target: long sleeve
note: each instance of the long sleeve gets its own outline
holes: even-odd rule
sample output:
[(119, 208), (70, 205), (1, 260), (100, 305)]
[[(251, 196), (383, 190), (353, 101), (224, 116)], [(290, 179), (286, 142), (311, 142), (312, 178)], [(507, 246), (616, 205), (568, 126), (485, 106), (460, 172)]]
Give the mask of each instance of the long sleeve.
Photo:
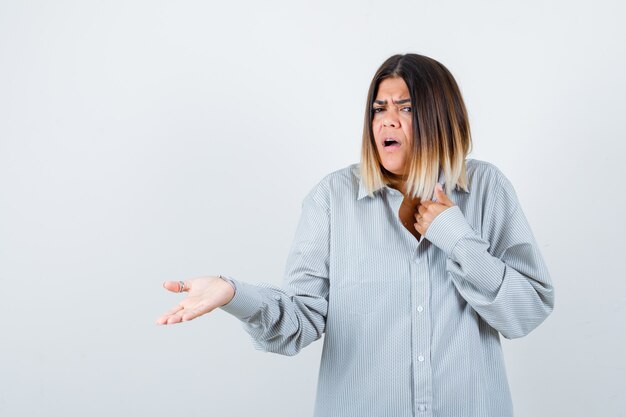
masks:
[(317, 186), (303, 199), (301, 215), (285, 269), (283, 288), (264, 283), (251, 284), (229, 277), (236, 285), (236, 293), (232, 300), (220, 308), (241, 320), (244, 328), (252, 338), (255, 349), (291, 356), (296, 354), (304, 347), (321, 337), (324, 332), (328, 305), (329, 241), (329, 214), (327, 196), (322, 187)]
[(522, 211), (512, 184), (504, 175), (500, 174), (492, 196), (486, 199), (487, 229), (482, 231), (482, 236), (476, 233), (465, 218), (459, 207), (455, 205), (441, 212), (428, 227), (424, 237), (446, 253), (446, 270), (460, 294), (485, 321), (505, 337), (510, 339), (524, 336), (545, 320), (554, 308), (554, 291), (549, 273), (527, 221)]
[[(317, 387), (314, 417), (347, 416), (373, 417), (414, 415), (420, 417), (447, 416), (512, 417), (513, 409), (500, 338), (519, 338), (531, 331), (549, 315), (554, 305), (554, 294), (549, 274), (511, 184), (495, 165), (488, 162), (467, 158), (465, 168), (467, 186), (448, 189), (449, 198), (457, 204), (440, 213), (429, 226), (419, 243), (402, 226), (397, 212), (405, 196), (389, 185), (369, 193), (359, 163), (328, 174), (303, 200), (301, 216), (287, 261), (282, 288), (233, 280), (238, 289), (232, 300), (222, 308), (240, 319), (258, 349), (292, 355), (324, 335)], [(440, 170), (439, 183), (446, 179)]]

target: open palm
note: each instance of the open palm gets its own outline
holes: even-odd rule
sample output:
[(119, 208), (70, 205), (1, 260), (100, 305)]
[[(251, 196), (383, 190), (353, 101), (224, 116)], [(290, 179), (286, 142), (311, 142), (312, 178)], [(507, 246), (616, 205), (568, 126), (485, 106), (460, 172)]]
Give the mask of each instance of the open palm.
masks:
[[(189, 294), (174, 307), (157, 319), (156, 324), (173, 324), (191, 320), (204, 314), (208, 313), (217, 308), (228, 303), (234, 295), (234, 291), (231, 285), (219, 277), (213, 276), (192, 279), (185, 281), (183, 291)], [(180, 284), (178, 281), (167, 281), (163, 283), (164, 288), (172, 292), (179, 292)]]

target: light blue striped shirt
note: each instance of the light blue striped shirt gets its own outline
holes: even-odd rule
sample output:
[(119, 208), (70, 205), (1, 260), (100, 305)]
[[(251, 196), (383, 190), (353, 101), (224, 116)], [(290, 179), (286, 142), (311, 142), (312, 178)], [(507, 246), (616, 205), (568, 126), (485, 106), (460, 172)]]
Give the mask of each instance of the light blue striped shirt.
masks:
[[(325, 333), (314, 413), (314, 417), (508, 417), (514, 414), (499, 337), (514, 338), (526, 335), (543, 321), (553, 309), (554, 293), (549, 273), (511, 183), (496, 166), (488, 162), (467, 158), (466, 163), (469, 192), (456, 187), (448, 194), (455, 205), (443, 211), (435, 218), (419, 241), (402, 225), (397, 213), (404, 197), (398, 190), (386, 186), (369, 197), (361, 179), (357, 163), (325, 176), (304, 198), (301, 216), (287, 262), (282, 289), (266, 283), (252, 284), (229, 277), (237, 288), (234, 298), (221, 308), (240, 319), (257, 349), (292, 356)], [(442, 172), (438, 182), (444, 183)]]

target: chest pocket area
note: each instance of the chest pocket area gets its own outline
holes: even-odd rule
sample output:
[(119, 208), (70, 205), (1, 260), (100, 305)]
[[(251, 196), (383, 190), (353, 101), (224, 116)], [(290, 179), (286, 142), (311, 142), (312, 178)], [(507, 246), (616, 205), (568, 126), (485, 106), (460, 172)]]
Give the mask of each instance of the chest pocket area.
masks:
[(336, 307), (346, 314), (361, 315), (381, 314), (386, 311), (397, 307), (399, 303), (406, 302), (406, 297), (410, 296), (410, 272), (407, 263), (390, 258), (384, 259), (379, 258), (360, 263), (345, 270), (343, 274), (339, 275), (335, 283), (337, 289), (336, 294)]

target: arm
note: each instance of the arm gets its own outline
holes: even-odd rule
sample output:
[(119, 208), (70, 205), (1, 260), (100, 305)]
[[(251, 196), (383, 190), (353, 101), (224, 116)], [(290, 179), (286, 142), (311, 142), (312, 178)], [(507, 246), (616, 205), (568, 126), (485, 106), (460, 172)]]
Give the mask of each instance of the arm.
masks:
[(500, 174), (494, 197), (485, 213), (489, 218), (488, 226), (480, 236), (469, 225), (458, 206), (453, 206), (440, 213), (429, 226), (424, 236), (447, 254), (446, 270), (460, 294), (484, 320), (505, 337), (510, 339), (524, 336), (545, 320), (554, 308), (554, 291), (548, 271), (528, 223), (522, 211), (513, 187), (507, 178)]
[(236, 292), (232, 300), (220, 308), (241, 320), (245, 329), (252, 337), (255, 348), (290, 356), (297, 354), (304, 347), (321, 337), (325, 329), (328, 302), (329, 238), (329, 216), (327, 203), (316, 187), (302, 202), (302, 212), (292, 246), (287, 261), (283, 289), (267, 284), (250, 284), (229, 277), (236, 287)]

